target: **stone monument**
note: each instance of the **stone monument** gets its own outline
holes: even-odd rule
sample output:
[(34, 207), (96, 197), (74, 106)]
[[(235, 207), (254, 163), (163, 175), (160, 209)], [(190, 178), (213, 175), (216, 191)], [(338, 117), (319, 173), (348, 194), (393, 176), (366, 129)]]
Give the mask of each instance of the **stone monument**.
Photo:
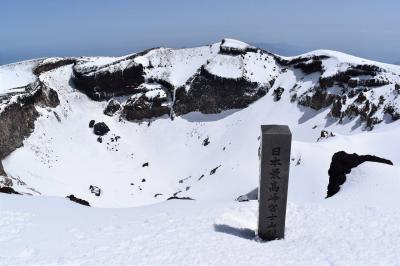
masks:
[(258, 195), (259, 205), (258, 228), (258, 236), (262, 239), (267, 241), (284, 238), (286, 211), (289, 173), (291, 145), (291, 133), (287, 125), (261, 125), (260, 169), (260, 181)]

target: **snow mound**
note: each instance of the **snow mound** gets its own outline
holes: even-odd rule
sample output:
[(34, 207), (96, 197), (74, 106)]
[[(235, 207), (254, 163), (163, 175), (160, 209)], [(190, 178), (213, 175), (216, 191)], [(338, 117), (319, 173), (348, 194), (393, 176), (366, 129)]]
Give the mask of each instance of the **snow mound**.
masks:
[(221, 44), (221, 48), (230, 48), (238, 50), (244, 50), (247, 48), (251, 47), (250, 45), (244, 42), (238, 40), (227, 38), (226, 38), (222, 40)]

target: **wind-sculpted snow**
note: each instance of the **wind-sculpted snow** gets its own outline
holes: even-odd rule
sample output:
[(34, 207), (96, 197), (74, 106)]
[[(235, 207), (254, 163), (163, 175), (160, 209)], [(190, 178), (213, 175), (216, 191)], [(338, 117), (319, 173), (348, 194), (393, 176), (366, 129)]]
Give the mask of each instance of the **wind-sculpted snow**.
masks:
[[(4, 66), (11, 81), (2, 89), (0, 110), (12, 110), (0, 122), (6, 125), (1, 129), (10, 132), (27, 124), (15, 145), (11, 133), (4, 140), (13, 147), (3, 160), (4, 172), (0, 171), (0, 186), (8, 186), (22, 193), (65, 197), (70, 195), (86, 201), (93, 207), (129, 207), (161, 202), (169, 198), (216, 199), (232, 200), (257, 187), (259, 162), (258, 153), (260, 124), (288, 124), (293, 132), (294, 139), (291, 166), (291, 186), (312, 199), (325, 198), (330, 158), (340, 149), (349, 153), (372, 154), (392, 160), (396, 166), (399, 160), (396, 148), (399, 118), (398, 101), (400, 67), (370, 61), (331, 51), (318, 51), (291, 58), (283, 57), (230, 40), (211, 45), (181, 49), (155, 48), (122, 57), (51, 58), (20, 63), (29, 65), (17, 69), (12, 66)], [(18, 110), (25, 107), (16, 100), (39, 80), (45, 92), (31, 105), (32, 119), (18, 117)], [(109, 129), (97, 136), (89, 125), (101, 122)], [(11, 80), (13, 76), (12, 68), (26, 78)], [(321, 138), (322, 132), (332, 132), (329, 138)], [(9, 88), (22, 84), (23, 88)], [(55, 102), (53, 90), (58, 96)]]

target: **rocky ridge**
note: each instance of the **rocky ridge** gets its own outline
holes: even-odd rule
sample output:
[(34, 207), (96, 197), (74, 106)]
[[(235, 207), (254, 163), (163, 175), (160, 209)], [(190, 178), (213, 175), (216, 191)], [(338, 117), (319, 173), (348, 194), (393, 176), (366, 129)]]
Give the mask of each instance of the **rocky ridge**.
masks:
[[(96, 65), (92, 62), (77, 61), (73, 68), (72, 80), (77, 88), (95, 100), (108, 100), (115, 97), (128, 96), (127, 100), (122, 102), (122, 113), (125, 119), (132, 121), (155, 118), (165, 115), (172, 117), (195, 111), (209, 114), (231, 109), (239, 109), (244, 108), (266, 94), (280, 74), (289, 70), (294, 72), (298, 80), (295, 85), (286, 92), (290, 94), (291, 100), (300, 106), (309, 107), (317, 111), (326, 108), (331, 109), (329, 119), (342, 123), (354, 119), (359, 119), (359, 123), (369, 130), (382, 121), (394, 121), (400, 118), (397, 96), (400, 92), (400, 82), (399, 69), (392, 66), (387, 68), (370, 61), (335, 52), (320, 51), (291, 58), (285, 58), (234, 40), (224, 39), (221, 43), (199, 48), (176, 50), (161, 48), (151, 49), (141, 53), (127, 56), (105, 64)], [(195, 66), (192, 71), (183, 73), (181, 80), (177, 81), (175, 75), (188, 65)], [(274, 93), (276, 101), (280, 100), (284, 88), (279, 88)]]

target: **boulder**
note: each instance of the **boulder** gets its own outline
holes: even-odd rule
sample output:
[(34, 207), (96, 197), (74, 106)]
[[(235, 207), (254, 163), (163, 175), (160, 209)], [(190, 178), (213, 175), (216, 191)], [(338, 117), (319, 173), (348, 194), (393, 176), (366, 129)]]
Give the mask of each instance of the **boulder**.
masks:
[(84, 200), (74, 196), (73, 194), (70, 195), (65, 198), (71, 199), (70, 200), (72, 201), (85, 206), (89, 206), (90, 208), (90, 205), (88, 201)]
[(274, 98), (275, 101), (279, 101), (280, 100), (283, 93), (284, 92), (284, 88), (280, 87), (276, 88), (273, 92)]
[(97, 136), (102, 136), (106, 134), (110, 131), (109, 127), (103, 122), (99, 122), (99, 123), (94, 124), (93, 128), (94, 134), (99, 135)]
[(95, 194), (95, 196), (100, 196), (102, 192), (102, 191), (99, 187), (92, 185), (90, 185), (89, 189), (91, 193)]
[(94, 124), (95, 124), (95, 120), (90, 120), (89, 124), (89, 128), (93, 128)]
[(17, 192), (11, 187), (3, 186), (5, 187), (0, 187), (0, 193), (12, 194), (16, 194), (21, 195), (21, 193)]
[(327, 189), (327, 198), (328, 198), (334, 195), (340, 190), (340, 186), (345, 183), (346, 179), (346, 174), (350, 173), (352, 168), (354, 168), (363, 163), (368, 161), (382, 163), (392, 165), (394, 164), (389, 160), (372, 155), (359, 155), (355, 153), (349, 154), (343, 151), (339, 151), (334, 154), (328, 171), (329, 177), (329, 183)]

